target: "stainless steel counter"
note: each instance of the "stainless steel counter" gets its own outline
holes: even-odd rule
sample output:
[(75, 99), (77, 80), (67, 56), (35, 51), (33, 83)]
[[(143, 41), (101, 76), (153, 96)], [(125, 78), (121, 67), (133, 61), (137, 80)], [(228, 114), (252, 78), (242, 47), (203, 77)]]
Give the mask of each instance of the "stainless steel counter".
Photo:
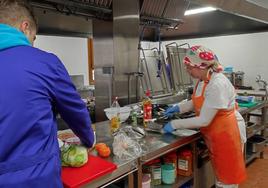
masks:
[(117, 169), (115, 170), (111, 173), (100, 177), (83, 186), (82, 188), (90, 188), (101, 187), (105, 187), (123, 178), (128, 176), (128, 181), (129, 186), (127, 187), (133, 187), (134, 182), (133, 181), (133, 173), (138, 170), (137, 165), (137, 159), (133, 159), (126, 161), (118, 161), (115, 159), (114, 158), (116, 157), (111, 157), (107, 160), (111, 161), (117, 165)]
[[(134, 187), (134, 174), (138, 174), (138, 185), (141, 185), (141, 178), (142, 174), (141, 170), (143, 164), (153, 159), (157, 158), (186, 145), (190, 144), (194, 144), (200, 137), (201, 139), (201, 134), (199, 133), (186, 137), (181, 137), (170, 134), (163, 134), (151, 132), (146, 132), (146, 136), (139, 142), (143, 145), (144, 150), (143, 154), (138, 158), (132, 159), (125, 161), (120, 161), (112, 154), (107, 160), (117, 164), (117, 169), (110, 174), (101, 177), (91, 182), (82, 188), (104, 187), (124, 177), (128, 176), (128, 187)], [(109, 121), (103, 121), (105, 122), (100, 122), (95, 125), (96, 130), (97, 142), (104, 142), (112, 148), (113, 137), (110, 133), (109, 125)], [(257, 109), (261, 109), (266, 106), (266, 102), (259, 102), (255, 107), (249, 108), (240, 108), (239, 110), (242, 115), (246, 114)]]
[(264, 93), (266, 92), (262, 90), (236, 90), (236, 93), (242, 95), (246, 95), (244, 94), (249, 95), (251, 95), (259, 97), (263, 97), (267, 94)]
[(255, 110), (260, 109), (261, 109), (267, 106), (267, 102), (265, 101), (259, 101), (257, 105), (253, 107), (248, 108), (244, 107), (238, 109), (238, 111), (242, 114), (240, 115), (244, 115)]
[[(114, 182), (127, 176), (130, 176), (128, 177), (130, 188), (133, 184), (133, 177), (132, 179), (133, 172), (137, 171), (137, 160), (139, 159), (130, 159), (125, 161), (121, 161), (116, 158), (113, 154), (108, 158), (105, 159), (111, 162), (112, 162), (117, 165), (117, 169), (115, 170), (111, 173), (96, 179), (87, 184), (88, 185), (83, 186), (83, 188), (105, 187)], [(97, 142), (103, 142), (107, 144), (110, 148), (112, 148), (113, 138), (110, 133), (109, 125), (109, 121), (103, 121), (105, 122), (100, 122), (95, 124)], [(98, 154), (94, 151), (92, 151), (93, 156)]]
[[(257, 105), (253, 107), (247, 108), (239, 108), (239, 111), (243, 116), (246, 122), (249, 122), (251, 122), (251, 116), (255, 116), (261, 119), (259, 121), (251, 133), (247, 132), (247, 139), (248, 139), (258, 133), (260, 133), (260, 135), (264, 135), (264, 130), (266, 129), (267, 125), (267, 105), (268, 105), (267, 101), (259, 101)], [(246, 164), (250, 164), (250, 162), (259, 157), (262, 158), (263, 158), (263, 151), (258, 151), (260, 152), (255, 153), (248, 151), (247, 152), (248, 148), (247, 147), (248, 143), (246, 143), (244, 149), (244, 155), (246, 163)], [(249, 123), (246, 123), (246, 126), (248, 126), (248, 124)], [(247, 128), (248, 131), (248, 127)]]
[(143, 163), (159, 157), (176, 149), (193, 142), (197, 140), (201, 137), (200, 133), (195, 134), (191, 136), (183, 137), (176, 136), (171, 134), (162, 134), (150, 132), (149, 133), (148, 131), (146, 136), (143, 140), (143, 144), (148, 148), (148, 151), (143, 154), (140, 158), (141, 162)]
[[(142, 164), (153, 159), (161, 156), (171, 151), (188, 144), (194, 142), (201, 137), (199, 133), (188, 137), (179, 137), (174, 135), (168, 134), (163, 134), (147, 132), (146, 135), (140, 142), (146, 149), (140, 158), (131, 159), (126, 161), (120, 161), (112, 154), (107, 160), (112, 162), (117, 165), (117, 169), (110, 174), (100, 177), (84, 186), (82, 188), (104, 187), (124, 177), (128, 176), (128, 187), (134, 187), (134, 174)], [(103, 121), (105, 122), (100, 122), (95, 125), (96, 130), (97, 142), (104, 142), (112, 148), (113, 137), (111, 136), (109, 128), (109, 121)], [(93, 154), (96, 155), (95, 151), (93, 151)]]

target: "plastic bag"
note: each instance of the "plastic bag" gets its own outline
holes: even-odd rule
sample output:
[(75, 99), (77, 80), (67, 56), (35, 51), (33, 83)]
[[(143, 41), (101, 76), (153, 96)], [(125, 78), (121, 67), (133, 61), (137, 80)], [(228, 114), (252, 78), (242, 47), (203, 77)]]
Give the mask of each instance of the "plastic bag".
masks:
[(136, 141), (132, 139), (128, 136), (124, 130), (121, 130), (115, 135), (114, 140), (112, 145), (113, 147), (113, 151), (114, 155), (118, 157), (119, 160), (128, 160), (130, 159), (139, 157), (142, 153), (142, 150), (140, 144)]

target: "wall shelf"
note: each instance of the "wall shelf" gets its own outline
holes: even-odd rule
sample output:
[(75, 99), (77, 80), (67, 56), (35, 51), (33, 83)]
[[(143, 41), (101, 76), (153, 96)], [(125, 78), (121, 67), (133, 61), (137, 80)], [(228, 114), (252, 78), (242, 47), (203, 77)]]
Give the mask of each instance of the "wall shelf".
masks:
[(253, 136), (260, 131), (261, 131), (265, 129), (265, 126), (263, 125), (258, 125), (257, 128), (256, 127), (252, 133), (247, 135), (247, 139)]

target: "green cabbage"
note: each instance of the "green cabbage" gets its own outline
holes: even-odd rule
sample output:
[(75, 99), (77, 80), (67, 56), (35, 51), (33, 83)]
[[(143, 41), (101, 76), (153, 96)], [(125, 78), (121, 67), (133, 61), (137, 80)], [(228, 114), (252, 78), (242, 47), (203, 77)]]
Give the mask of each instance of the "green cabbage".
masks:
[(88, 153), (87, 148), (83, 147), (84, 146), (74, 145), (69, 145), (67, 146), (63, 146), (61, 149), (61, 158), (62, 166), (79, 167), (83, 166), (88, 160)]

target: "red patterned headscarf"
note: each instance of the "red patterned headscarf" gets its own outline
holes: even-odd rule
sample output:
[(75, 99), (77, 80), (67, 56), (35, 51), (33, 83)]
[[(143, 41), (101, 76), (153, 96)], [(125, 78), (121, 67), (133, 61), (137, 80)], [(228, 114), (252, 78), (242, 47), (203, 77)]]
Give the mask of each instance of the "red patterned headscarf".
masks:
[(187, 50), (186, 55), (183, 61), (185, 65), (189, 65), (195, 67), (197, 67), (201, 69), (211, 68), (214, 72), (219, 72), (223, 71), (223, 67), (222, 66), (219, 62), (217, 57), (214, 53), (213, 51), (202, 46), (192, 46), (191, 48)]

